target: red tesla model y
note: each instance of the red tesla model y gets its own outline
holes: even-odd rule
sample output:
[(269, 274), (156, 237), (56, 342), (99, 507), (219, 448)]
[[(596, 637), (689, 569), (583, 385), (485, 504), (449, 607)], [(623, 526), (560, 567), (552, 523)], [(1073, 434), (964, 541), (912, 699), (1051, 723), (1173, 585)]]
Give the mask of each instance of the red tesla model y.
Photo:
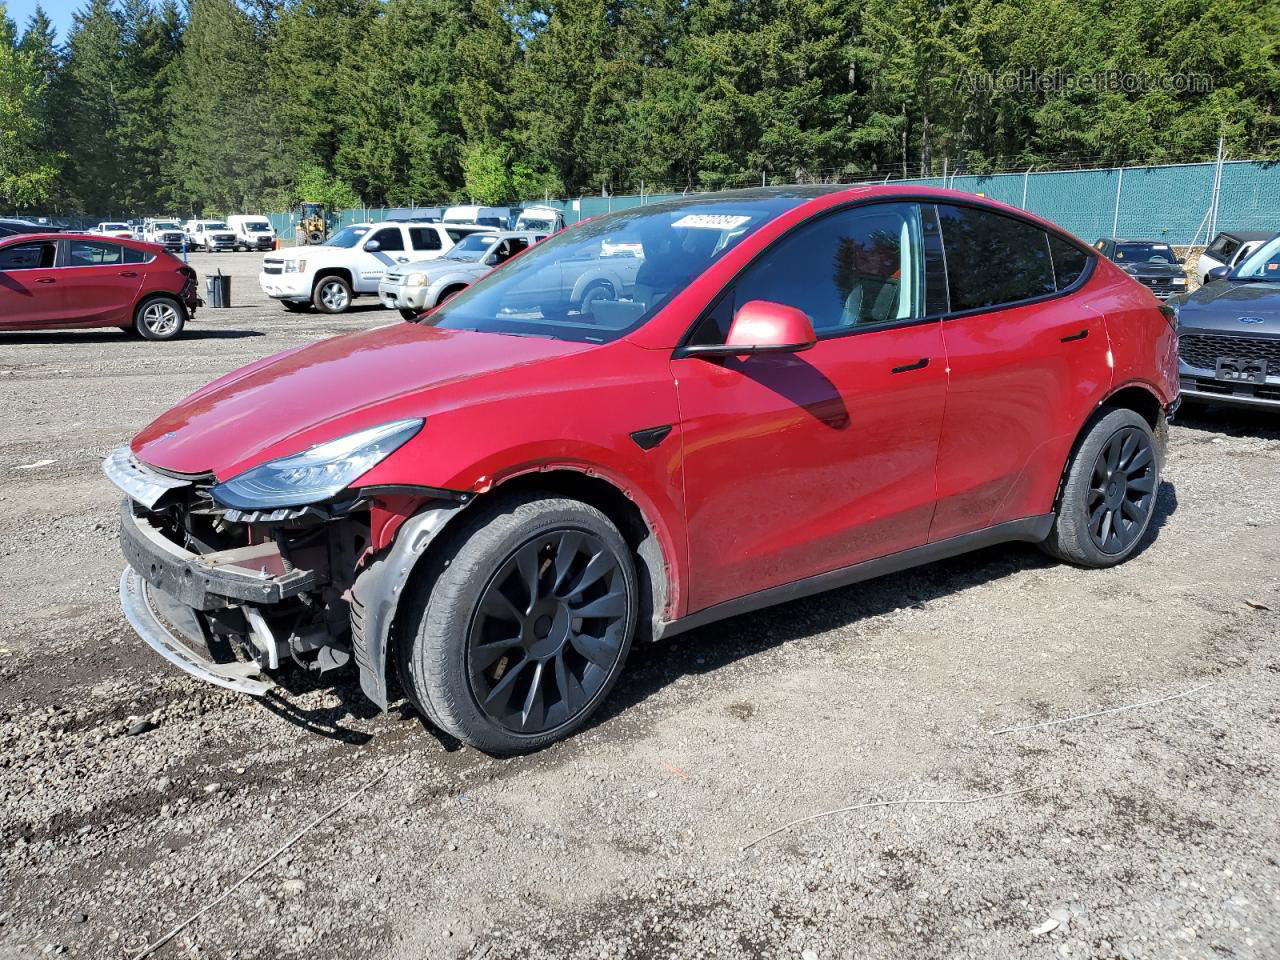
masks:
[(1122, 562), (1142, 543), (1155, 509), (1166, 420), (1177, 401), (1176, 332), (1150, 293), (1074, 237), (1019, 210), (969, 196), (921, 189), (780, 188), (692, 197), (628, 210), (577, 225), (523, 253), (423, 318), (293, 349), (225, 376), (185, 399), (108, 458), (104, 469), (124, 492), (122, 605), (136, 630), (162, 656), (207, 681), (256, 695), (297, 665), (323, 672), (353, 662), (365, 695), (384, 709), (396, 687), (437, 726), (481, 749), (502, 754), (535, 749), (573, 732), (610, 693), (633, 642), (673, 635), (708, 622), (1001, 541), (1032, 541), (1062, 560), (1097, 568)]

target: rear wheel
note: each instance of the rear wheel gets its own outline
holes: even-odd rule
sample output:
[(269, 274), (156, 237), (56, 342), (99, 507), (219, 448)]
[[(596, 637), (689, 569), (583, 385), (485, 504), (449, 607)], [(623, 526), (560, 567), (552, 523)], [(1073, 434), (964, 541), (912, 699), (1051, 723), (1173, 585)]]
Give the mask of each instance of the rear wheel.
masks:
[(145, 339), (156, 341), (164, 341), (173, 339), (181, 333), (186, 321), (186, 312), (182, 304), (173, 298), (160, 296), (145, 300), (136, 307), (134, 315), (134, 329), (138, 335)]
[(1106, 413), (1091, 426), (1070, 462), (1053, 529), (1042, 546), (1047, 552), (1063, 560), (1087, 567), (1107, 567), (1123, 562), (1135, 551), (1151, 522), (1158, 490), (1160, 465), (1154, 432), (1146, 420), (1132, 410), (1118, 409)]
[(413, 608), (401, 666), (411, 697), (442, 730), (479, 749), (496, 754), (528, 753), (563, 738), (582, 725), (606, 697), (623, 667), (634, 632), (637, 613), (637, 581), (630, 549), (614, 525), (599, 511), (583, 503), (550, 495), (528, 494), (475, 506), (476, 513), (441, 544), (437, 569)]
[(313, 293), (312, 301), (315, 307), (324, 313), (337, 314), (345, 312), (350, 306), (352, 299), (352, 292), (349, 283), (340, 276), (328, 276), (317, 281)]

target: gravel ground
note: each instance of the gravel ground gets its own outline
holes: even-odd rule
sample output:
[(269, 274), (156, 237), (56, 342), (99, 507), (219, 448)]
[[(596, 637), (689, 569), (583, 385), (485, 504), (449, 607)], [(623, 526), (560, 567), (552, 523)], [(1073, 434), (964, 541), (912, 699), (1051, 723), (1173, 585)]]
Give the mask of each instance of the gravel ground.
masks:
[[(260, 703), (204, 686), (162, 663), (131, 634), (117, 610), (116, 494), (98, 471), (102, 456), (191, 389), (243, 363), (294, 344), (398, 319), (371, 305), (339, 319), (286, 313), (257, 294), (255, 255), (195, 256), (196, 267), (233, 273), (235, 309), (204, 312), (180, 342), (153, 345), (110, 332), (0, 334), (0, 747), (0, 957), (133, 957), (180, 922), (213, 905), (154, 954), (163, 957), (612, 958), (1275, 957), (1280, 954), (1280, 659), (1275, 640), (1280, 617), (1280, 417), (1204, 411), (1175, 424), (1156, 531), (1141, 553), (1117, 570), (1088, 572), (1054, 564), (1026, 545), (994, 549), (737, 619), (638, 650), (598, 722), (572, 740), (527, 758), (495, 760), (443, 741), (408, 711), (374, 714), (351, 684), (305, 685)], [(964, 805), (915, 803), (837, 813), (746, 845), (789, 820), (866, 802), (963, 800), (1017, 792)], [(1109, 715), (1010, 733), (995, 731), (1193, 691), (1188, 695)], [(288, 839), (343, 801), (350, 801), (241, 885), (230, 889)]]

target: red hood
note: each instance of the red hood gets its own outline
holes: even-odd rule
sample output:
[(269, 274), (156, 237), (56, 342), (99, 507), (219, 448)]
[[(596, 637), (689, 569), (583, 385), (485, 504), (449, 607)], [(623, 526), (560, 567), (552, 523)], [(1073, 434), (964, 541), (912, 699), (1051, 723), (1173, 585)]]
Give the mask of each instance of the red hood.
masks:
[(401, 322), (369, 331), (337, 337), (270, 357), (232, 372), (199, 390), (159, 417), (133, 439), (132, 448), (141, 461), (165, 470), (185, 474), (213, 473), (222, 481), (253, 466), (365, 428), (401, 419), (424, 417), (459, 404), (481, 402), (489, 389), (500, 389), (490, 378), (511, 368), (587, 350), (591, 345), (541, 339), (454, 331)]

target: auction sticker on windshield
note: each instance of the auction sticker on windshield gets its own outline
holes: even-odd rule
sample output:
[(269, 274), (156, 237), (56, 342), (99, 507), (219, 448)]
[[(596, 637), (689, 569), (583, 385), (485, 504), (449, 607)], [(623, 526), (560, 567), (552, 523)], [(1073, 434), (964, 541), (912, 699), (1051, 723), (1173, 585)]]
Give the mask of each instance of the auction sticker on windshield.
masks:
[(690, 214), (675, 221), (671, 226), (675, 228), (730, 230), (741, 226), (749, 222), (750, 216), (736, 215)]

